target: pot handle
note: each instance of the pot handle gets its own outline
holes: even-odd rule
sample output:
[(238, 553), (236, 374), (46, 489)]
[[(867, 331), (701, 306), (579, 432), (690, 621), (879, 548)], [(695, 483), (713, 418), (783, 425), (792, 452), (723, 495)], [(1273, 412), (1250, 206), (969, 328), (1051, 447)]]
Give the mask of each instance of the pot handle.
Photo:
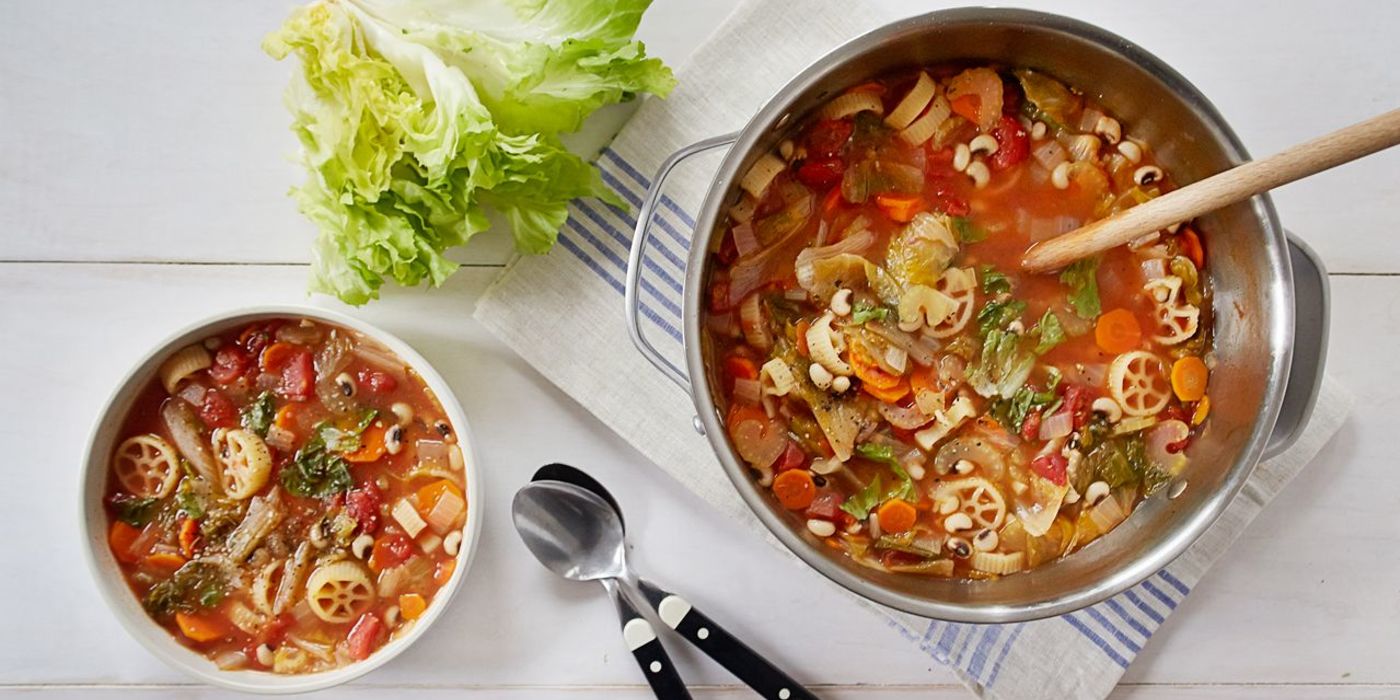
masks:
[(1294, 344), (1288, 380), (1279, 414), (1264, 453), (1265, 460), (1276, 457), (1293, 445), (1306, 426), (1320, 390), (1328, 342), (1330, 307), (1330, 289), (1326, 268), (1317, 253), (1290, 231), (1287, 237), (1293, 275), (1295, 318)]
[(704, 152), (730, 145), (737, 140), (738, 131), (700, 141), (677, 150), (663, 162), (651, 184), (639, 209), (636, 226), (630, 249), (625, 285), (625, 316), (629, 334), (634, 345), (649, 362), (683, 390), (690, 394), (691, 386), (687, 374), (664, 357), (642, 334), (640, 322), (641, 307), (638, 291), (643, 267), (642, 262), (648, 242), (656, 208), (662, 196), (665, 182), (672, 170), (684, 160)]

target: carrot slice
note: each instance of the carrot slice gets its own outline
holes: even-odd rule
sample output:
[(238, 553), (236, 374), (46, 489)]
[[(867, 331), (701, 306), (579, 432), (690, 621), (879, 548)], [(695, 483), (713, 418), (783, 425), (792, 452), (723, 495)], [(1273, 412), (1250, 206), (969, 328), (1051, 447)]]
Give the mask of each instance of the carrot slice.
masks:
[(927, 368), (916, 368), (909, 376), (911, 390), (917, 395), (922, 392), (939, 392), (936, 373), (932, 367)]
[(951, 101), (951, 110), (955, 113), (965, 118), (974, 123), (979, 123), (980, 104), (981, 100), (977, 95), (971, 94), (959, 96), (959, 97)]
[(856, 376), (862, 380), (864, 386), (869, 386), (879, 390), (889, 390), (897, 387), (903, 378), (883, 371), (861, 343), (852, 343), (850, 347), (850, 363)]
[(1202, 396), (1195, 409), (1192, 416), (1192, 425), (1199, 425), (1205, 421), (1209, 414), (1211, 409), (1211, 404), (1209, 396)]
[(881, 531), (893, 533), (900, 533), (908, 531), (914, 526), (917, 516), (917, 509), (913, 505), (901, 499), (893, 499), (881, 505), (877, 511)]
[(437, 505), (438, 501), (446, 493), (451, 493), (460, 498), (464, 498), (462, 491), (454, 482), (448, 479), (441, 479), (420, 488), (416, 493), (415, 499), (419, 513), (426, 519)]
[(900, 377), (894, 386), (886, 388), (881, 388), (868, 383), (863, 382), (861, 386), (862, 390), (883, 402), (892, 404), (897, 402), (904, 398), (910, 391), (910, 383), (908, 379)]
[(772, 490), (781, 505), (790, 510), (803, 510), (812, 504), (816, 494), (816, 486), (809, 472), (799, 469), (794, 469), (780, 473), (773, 481)]
[(115, 557), (122, 563), (133, 563), (138, 560), (138, 555), (132, 550), (137, 538), (141, 535), (141, 530), (121, 521), (114, 521), (109, 531), (109, 545)]
[(427, 601), (422, 595), (415, 593), (398, 595), (398, 602), (401, 614), (404, 619), (410, 620), (414, 620), (420, 617), (426, 609), (427, 605)]
[(1198, 234), (1192, 228), (1184, 228), (1181, 234), (1180, 240), (1182, 248), (1182, 252), (1196, 265), (1197, 269), (1201, 269), (1204, 265), (1205, 257), (1203, 245)]
[(886, 214), (892, 220), (902, 223), (908, 223), (920, 211), (924, 209), (924, 203), (921, 197), (914, 195), (880, 194), (875, 197), (876, 203)]
[(198, 615), (181, 612), (176, 612), (175, 617), (178, 625), (182, 633), (188, 638), (197, 642), (205, 642), (220, 638), (226, 634), (227, 627), (219, 620), (207, 615)]
[(194, 548), (198, 540), (199, 530), (198, 525), (198, 521), (192, 518), (183, 518), (180, 523), (179, 538), (179, 542), (182, 554), (187, 558), (193, 558), (194, 554)]
[(1141, 341), (1142, 333), (1140, 325), (1132, 312), (1124, 308), (1118, 308), (1104, 313), (1099, 317), (1095, 331), (1095, 339), (1100, 348), (1109, 354), (1120, 354), (1135, 349)]
[(345, 460), (354, 463), (367, 463), (376, 461), (382, 457), (386, 451), (385, 437), (386, 429), (380, 426), (371, 426), (362, 433), (360, 447), (354, 451), (343, 455)]
[(1197, 356), (1188, 356), (1177, 360), (1173, 365), (1171, 373), (1171, 383), (1176, 396), (1183, 401), (1197, 401), (1204, 397), (1207, 385), (1209, 372), (1204, 362)]
[(259, 368), (267, 372), (279, 372), (299, 351), (299, 347), (291, 343), (278, 341), (271, 344), (264, 348), (259, 357)]
[(808, 346), (806, 338), (807, 331), (810, 329), (811, 323), (806, 318), (798, 321), (795, 328), (797, 351), (803, 357), (808, 357), (810, 352)]
[(186, 563), (186, 559), (178, 554), (171, 552), (160, 551), (162, 552), (155, 552), (147, 556), (144, 561), (147, 566), (153, 568), (167, 570), (172, 572), (178, 569)]

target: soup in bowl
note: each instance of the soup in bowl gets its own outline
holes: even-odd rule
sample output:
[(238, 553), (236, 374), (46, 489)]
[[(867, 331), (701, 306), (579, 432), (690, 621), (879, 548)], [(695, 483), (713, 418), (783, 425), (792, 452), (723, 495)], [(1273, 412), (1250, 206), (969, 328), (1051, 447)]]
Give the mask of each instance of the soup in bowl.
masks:
[(441, 379), (404, 343), (364, 324), (317, 309), (237, 312), (184, 332), (149, 357), (122, 384), (98, 425), (90, 449), (84, 486), (85, 524), (99, 586), (137, 638), (175, 665), (213, 682), (245, 690), (294, 691), (324, 687), (367, 671), (401, 650), (441, 613), (471, 558), (480, 521), (476, 469), (462, 413)]

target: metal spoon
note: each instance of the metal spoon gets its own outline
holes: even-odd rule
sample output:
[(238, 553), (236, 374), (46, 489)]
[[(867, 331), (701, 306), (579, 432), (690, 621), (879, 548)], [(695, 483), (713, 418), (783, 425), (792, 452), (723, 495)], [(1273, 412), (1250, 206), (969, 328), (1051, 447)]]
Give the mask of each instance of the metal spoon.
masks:
[[(764, 697), (785, 700), (792, 698), (815, 698), (809, 691), (680, 597), (644, 579), (638, 578), (627, 565), (624, 557), (622, 563), (624, 574), (621, 578), (623, 587), (635, 585), (664, 622)], [(595, 479), (581, 470), (565, 464), (556, 463), (540, 468), (532, 478), (532, 482), (553, 481), (578, 487), (602, 500), (615, 512), (619, 525), (625, 528), (620, 507), (612, 494)]]
[(544, 566), (563, 578), (579, 581), (599, 581), (613, 598), (621, 620), (624, 640), (658, 698), (690, 698), (689, 693), (651, 625), (619, 590), (618, 579), (631, 575), (625, 564), (622, 523), (612, 507), (593, 493), (570, 484), (553, 481), (540, 481), (528, 484), (515, 495), (512, 510), (514, 524), (524, 543)]

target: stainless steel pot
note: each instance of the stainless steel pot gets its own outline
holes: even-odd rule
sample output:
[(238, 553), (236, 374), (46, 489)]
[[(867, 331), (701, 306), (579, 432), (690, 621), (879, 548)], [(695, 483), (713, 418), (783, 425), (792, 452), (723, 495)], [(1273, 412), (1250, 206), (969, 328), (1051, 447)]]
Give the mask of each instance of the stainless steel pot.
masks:
[[(969, 8), (935, 12), (893, 23), (844, 44), (793, 78), (738, 133), (707, 140), (679, 151), (663, 164), (641, 209), (631, 255), (627, 287), (628, 325), (635, 344), (656, 366), (691, 393), (697, 410), (696, 427), (707, 435), (722, 466), (747, 504), (781, 542), (822, 574), (863, 597), (907, 612), (937, 619), (982, 623), (1022, 621), (1060, 614), (1091, 605), (1132, 586), (1163, 568), (1196, 540), (1230, 503), (1258, 462), (1287, 448), (1304, 427), (1316, 396), (1325, 355), (1328, 311), (1327, 280), (1322, 264), (1306, 246), (1286, 235), (1267, 195), (1205, 217), (1214, 300), (1217, 367), (1212, 375), (1213, 410), (1208, 429), (1192, 447), (1186, 490), (1173, 500), (1160, 493), (1140, 506), (1125, 523), (1078, 553), (1019, 575), (988, 581), (947, 580), (879, 572), (859, 565), (818, 542), (759, 487), (727, 438), (713, 389), (718, 383), (700, 321), (710, 252), (724, 229), (723, 211), (738, 198), (738, 179), (759, 156), (773, 149), (810, 112), (843, 88), (898, 68), (956, 60), (982, 60), (1041, 69), (1093, 94), (1148, 143), (1179, 182), (1193, 182), (1249, 159), (1242, 144), (1209, 101), (1172, 68), (1131, 42), (1091, 25), (1063, 17), (1025, 10)], [(731, 144), (697, 218), (685, 282), (684, 331), (687, 374), (664, 360), (640, 333), (636, 289), (653, 211), (670, 169), (692, 154)]]

